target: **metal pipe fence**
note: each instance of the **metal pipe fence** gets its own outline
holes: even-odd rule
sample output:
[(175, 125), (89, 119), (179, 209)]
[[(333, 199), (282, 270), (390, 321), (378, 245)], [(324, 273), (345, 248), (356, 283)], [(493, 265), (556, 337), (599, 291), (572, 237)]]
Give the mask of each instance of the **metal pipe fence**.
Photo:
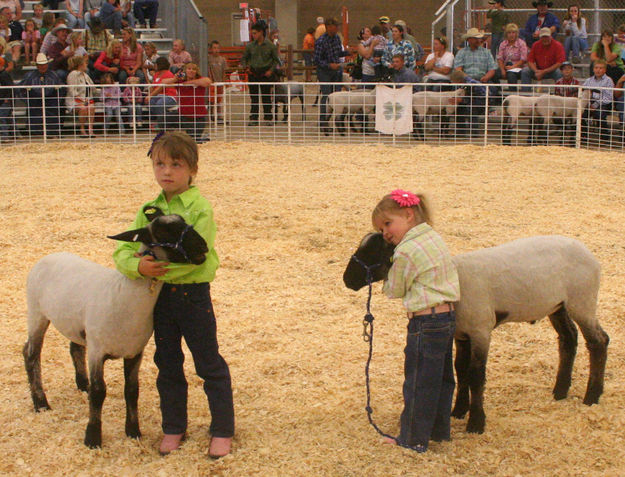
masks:
[[(51, 87), (7, 87), (12, 94), (0, 107), (0, 137), (3, 143), (13, 144), (62, 141), (81, 142), (111, 141), (129, 143), (148, 141), (160, 130), (183, 129), (200, 141), (208, 139), (227, 141), (256, 141), (277, 144), (386, 144), (398, 146), (471, 144), (478, 145), (548, 145), (622, 151), (625, 147), (625, 123), (623, 115), (623, 89), (559, 86), (552, 84), (515, 85), (453, 84), (426, 83), (409, 85), (345, 83), (259, 83), (238, 82), (213, 84), (206, 97), (196, 98), (191, 104), (180, 97), (158, 95), (146, 102), (142, 96), (116, 95), (106, 97), (100, 92), (93, 95), (94, 102), (67, 107), (67, 86)], [(404, 88), (412, 88), (408, 98), (379, 106), (377, 86), (385, 86), (395, 93)], [(380, 133), (382, 121), (398, 122), (402, 111), (408, 111), (403, 117), (412, 123), (405, 133)]]

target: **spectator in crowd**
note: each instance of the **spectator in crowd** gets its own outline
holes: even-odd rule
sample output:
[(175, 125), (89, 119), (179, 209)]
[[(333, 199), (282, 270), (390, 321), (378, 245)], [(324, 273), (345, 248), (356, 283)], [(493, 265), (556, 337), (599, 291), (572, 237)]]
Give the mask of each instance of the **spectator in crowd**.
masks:
[[(28, 130), (31, 135), (42, 135), (44, 131), (44, 108), (46, 133), (50, 136), (60, 136), (60, 110), (61, 98), (64, 97), (63, 83), (57, 75), (49, 69), (49, 60), (41, 51), (36, 58), (36, 69), (27, 73), (19, 85), (25, 87), (18, 90), (24, 97), (27, 105), (27, 116)], [(38, 86), (48, 86), (43, 89)]]
[(162, 81), (170, 78), (174, 78), (174, 74), (170, 70), (170, 65), (168, 59), (160, 56), (156, 61), (156, 71), (154, 72), (153, 85), (146, 96), (145, 101), (149, 106), (151, 120), (153, 124), (157, 124), (157, 130), (162, 131), (170, 129), (177, 129), (178, 118), (177, 114), (174, 110), (178, 105), (176, 88), (167, 85)]
[[(302, 48), (305, 50), (314, 50), (315, 38), (314, 34), (315, 32), (315, 28), (309, 27), (303, 41)], [(313, 52), (304, 52), (303, 55), (305, 66), (313, 66)], [(309, 78), (306, 79), (309, 80)]]
[(521, 35), (530, 49), (539, 38), (541, 29), (545, 28), (549, 28), (552, 36), (555, 37), (555, 34), (559, 31), (560, 25), (559, 19), (552, 13), (547, 10), (552, 7), (553, 3), (546, 0), (533, 1), (532, 4), (537, 9), (537, 13), (529, 17), (523, 30)]
[[(217, 40), (213, 40), (210, 45), (208, 59), (208, 75), (213, 83), (222, 83), (226, 81), (225, 72), (227, 65), (225, 58), (220, 53), (220, 44)], [(223, 124), (224, 120), (223, 111), (223, 100), (224, 86), (211, 86), (209, 89), (209, 102), (214, 105), (214, 114), (217, 124)]]
[(10, 20), (12, 19), (19, 22), (22, 18), (22, 8), (18, 0), (0, 0), (0, 9), (8, 8), (11, 14)]
[(601, 88), (592, 92), (592, 97), (587, 109), (583, 112), (582, 126), (581, 131), (582, 141), (588, 142), (589, 136), (589, 120), (594, 119), (599, 121), (600, 136), (602, 141), (609, 141), (609, 134), (610, 130), (607, 121), (607, 116), (610, 111), (613, 100), (613, 93), (614, 83), (611, 77), (607, 73), (607, 61), (603, 59), (598, 59), (594, 61), (593, 70), (594, 75), (587, 79), (583, 84), (584, 88)]
[(0, 57), (0, 142), (2, 143), (9, 142), (14, 139), (14, 128), (12, 114), (14, 101), (12, 88), (4, 88), (10, 86), (14, 86), (13, 80), (10, 75), (6, 70), (6, 62), (4, 58)]
[(490, 82), (495, 76), (497, 66), (489, 50), (481, 46), (484, 33), (475, 28), (471, 28), (461, 38), (467, 41), (468, 46), (458, 51), (454, 59), (454, 69), (463, 72), (470, 77), (480, 82), (485, 83)]
[(615, 108), (619, 113), (619, 118), (622, 123), (624, 119), (625, 102), (624, 99), (625, 78), (625, 74), (616, 82), (614, 93), (613, 93)]
[(315, 39), (316, 40), (326, 33), (326, 28), (325, 21), (323, 17), (317, 17), (316, 22), (317, 20), (317, 26), (315, 29), (314, 37)]
[(408, 41), (409, 41), (412, 46), (415, 53), (415, 62), (418, 64), (425, 55), (425, 52), (423, 48), (409, 32), (409, 29), (405, 21), (401, 20), (397, 20), (395, 23), (396, 25), (400, 25), (404, 31), (403, 38)]
[(67, 78), (67, 94), (65, 100), (66, 109), (77, 114), (80, 127), (80, 138), (94, 137), (93, 131), (93, 127), (95, 112), (93, 97), (94, 93), (94, 84), (87, 72), (88, 59), (84, 56), (75, 55), (68, 59), (68, 64), (71, 71)]
[(392, 42), (387, 43), (386, 49), (381, 61), (384, 66), (388, 68), (392, 68), (392, 59), (395, 54), (403, 54), (406, 68), (414, 70), (416, 63), (415, 51), (410, 42), (404, 39), (404, 28), (400, 25), (393, 25), (392, 30)]
[[(458, 89), (464, 87), (465, 93), (463, 97), (458, 97), (451, 99), (459, 105), (456, 112), (457, 116), (456, 127), (458, 136), (476, 138), (482, 133), (482, 127), (479, 122), (485, 117), (486, 109), (486, 85), (466, 74), (464, 71), (456, 69), (450, 74), (451, 82), (458, 85)], [(489, 95), (495, 96), (495, 87), (490, 87)]]
[[(376, 75), (374, 57), (374, 51), (380, 39), (373, 37), (371, 29), (365, 27), (360, 31), (359, 38), (360, 36), (360, 41), (357, 47), (357, 52), (361, 59), (361, 68), (362, 74), (360, 79), (364, 83), (370, 83), (376, 80)], [(373, 85), (365, 85), (365, 88), (369, 89), (373, 88)], [(378, 63), (380, 59), (378, 56)]]
[(579, 89), (571, 86), (576, 86), (580, 84), (578, 80), (573, 76), (573, 65), (569, 62), (565, 60), (560, 67), (562, 77), (555, 82), (557, 86), (554, 91), (555, 95), (569, 97), (577, 97)]
[(27, 19), (24, 24), (24, 30), (22, 33), (22, 39), (24, 47), (25, 57), (25, 62), (28, 64), (34, 64), (41, 38), (40, 33), (36, 26), (35, 22), (31, 19)]
[(385, 37), (388, 42), (392, 41), (392, 35), (390, 18), (387, 16), (382, 16), (378, 19), (381, 32), (381, 34)]
[(192, 58), (190, 54), (186, 49), (183, 39), (175, 39), (172, 44), (172, 49), (168, 56), (171, 71), (175, 74), (187, 64), (192, 62)]
[(65, 0), (65, 4), (66, 12), (64, 12), (68, 27), (72, 28), (85, 29), (84, 10), (84, 0)]
[(4, 71), (7, 73), (11, 73), (16, 66), (12, 60), (12, 55), (8, 52), (8, 48), (7, 43), (4, 37), (0, 36), (0, 57), (4, 59), (5, 63)]
[(505, 0), (489, 0), (488, 3), (493, 7), (487, 11), (487, 18), (490, 19), (491, 42), (491, 46), (490, 50), (493, 58), (497, 58), (497, 54), (499, 46), (503, 39), (505, 27), (510, 23), (508, 13), (504, 10), (505, 6)]
[(75, 52), (70, 49), (66, 50), (69, 45), (67, 41), (69, 35), (73, 31), (65, 25), (59, 25), (52, 30), (51, 34), (56, 36), (56, 42), (53, 43), (48, 50), (48, 56), (52, 61), (48, 68), (54, 71), (61, 80), (64, 82), (69, 74), (67, 60), (70, 56), (73, 56)]
[(277, 48), (269, 40), (265, 38), (265, 23), (257, 22), (251, 28), (253, 41), (249, 42), (246, 46), (242, 60), (248, 71), (249, 88), (251, 100), (250, 116), (248, 125), (253, 126), (258, 125), (259, 105), (259, 96), (262, 96), (263, 109), (265, 121), (273, 121), (273, 114), (271, 96), (271, 85), (267, 84), (250, 84), (253, 83), (264, 83), (271, 82), (276, 80), (275, 72), (280, 63), (278, 56)]
[(49, 31), (43, 37), (42, 43), (41, 45), (40, 52), (44, 53), (45, 55), (49, 56), (49, 50), (52, 45), (57, 42), (57, 37), (52, 31), (59, 26), (66, 27), (65, 21), (65, 17), (60, 17), (55, 19), (53, 28)]
[(519, 27), (513, 23), (506, 25), (505, 32), (506, 39), (501, 42), (497, 56), (497, 60), (501, 76), (506, 79), (509, 85), (516, 85), (521, 75), (521, 70), (525, 67), (528, 57), (528, 48), (524, 40), (519, 37)]
[(33, 5), (33, 16), (31, 17), (37, 26), (37, 29), (40, 29), (43, 25), (44, 8), (42, 7), (44, 6), (39, 3), (37, 3)]
[(105, 128), (107, 129), (112, 123), (112, 119), (115, 119), (118, 126), (119, 131), (123, 133), (125, 129), (121, 114), (121, 91), (119, 83), (115, 82), (113, 75), (110, 73), (105, 73), (102, 77), (101, 100), (104, 106), (105, 112)]
[[(42, 17), (42, 21), (40, 29), (41, 38), (44, 39), (51, 30), (55, 25), (55, 17), (54, 13), (50, 12), (45, 12)], [(39, 5), (41, 4), (36, 4)]]
[(622, 57), (625, 61), (625, 24), (620, 24), (617, 30), (617, 33), (614, 38), (615, 43), (620, 46), (621, 50), (621, 59)]
[[(431, 84), (450, 83), (450, 76), (454, 63), (454, 56), (451, 52), (447, 51), (447, 39), (444, 37), (435, 37), (432, 46), (432, 52), (427, 57), (425, 61), (424, 68), (427, 74), (425, 78), (426, 82)], [(440, 85), (436, 87), (428, 87), (428, 89), (436, 91), (442, 91)]]
[(122, 31), (122, 49), (120, 65), (120, 71), (118, 76), (120, 84), (126, 83), (127, 77), (138, 76), (141, 84), (146, 82), (144, 74), (141, 68), (143, 61), (143, 48), (137, 41), (134, 30), (130, 27), (125, 27)]
[(10, 39), (11, 35), (11, 31), (9, 27), (9, 22), (8, 17), (0, 13), (0, 35), (4, 40), (8, 42)]
[(89, 24), (94, 17), (99, 17), (102, 5), (108, 0), (84, 0), (84, 20), (86, 24)]
[(104, 51), (101, 52), (94, 64), (94, 68), (96, 72), (96, 80), (100, 79), (104, 73), (110, 73), (115, 81), (119, 81), (119, 74), (121, 70), (121, 63), (122, 45), (120, 41), (116, 40), (112, 40)]
[(586, 18), (582, 16), (580, 9), (578, 5), (570, 5), (562, 25), (565, 35), (564, 46), (567, 59), (576, 64), (581, 62), (581, 57), (588, 48), (586, 25)]
[(134, 15), (138, 24), (143, 28), (147, 28), (146, 18), (149, 23), (150, 28), (156, 28), (157, 24), (159, 1), (157, 0), (134, 0)]
[(70, 53), (68, 56), (88, 56), (88, 53), (86, 49), (83, 44), (84, 42), (84, 35), (82, 31), (73, 31), (69, 36), (68, 42), (68, 46), (66, 48), (67, 52)]
[(114, 38), (112, 34), (106, 29), (100, 18), (94, 17), (88, 24), (88, 28), (85, 32), (84, 40), (84, 44), (92, 62), (94, 62), (99, 56), (101, 52), (107, 49), (110, 43)]
[(164, 79), (162, 83), (176, 83), (178, 91), (178, 98), (180, 118), (180, 127), (186, 131), (196, 142), (200, 143), (207, 142), (203, 136), (203, 132), (206, 126), (206, 121), (208, 113), (205, 102), (207, 88), (213, 83), (208, 77), (202, 77), (198, 66), (193, 63), (187, 63), (183, 69), (172, 78)]
[[(417, 74), (413, 70), (406, 68), (403, 55), (399, 54), (394, 54), (392, 60), (392, 81), (395, 83), (417, 83), (421, 81)], [(413, 91), (418, 91), (419, 87), (415, 85), (413, 88)]]
[(127, 122), (131, 124), (135, 124), (137, 128), (143, 128), (143, 112), (142, 110), (144, 102), (144, 93), (142, 89), (139, 85), (140, 81), (137, 76), (132, 76), (127, 79), (127, 86), (123, 89), (122, 96), (122, 103), (128, 107), (128, 112), (125, 116)]
[(146, 82), (151, 82), (153, 73), (156, 69), (155, 66), (157, 58), (159, 57), (156, 46), (153, 42), (147, 42), (143, 44), (144, 52), (144, 58), (142, 68)]
[(329, 133), (327, 107), (328, 95), (339, 89), (342, 81), (342, 68), (340, 59), (348, 55), (353, 51), (349, 47), (346, 51), (342, 48), (341, 41), (337, 34), (338, 32), (338, 21), (333, 18), (328, 18), (325, 23), (326, 31), (315, 43), (315, 49), (314, 62), (317, 67), (317, 79), (321, 83), (320, 88), (321, 97), (319, 102), (320, 108), (320, 127), (322, 132)]
[(135, 17), (133, 13), (133, 4), (132, 0), (120, 0), (120, 4), (122, 16), (122, 28), (129, 27), (134, 29), (136, 25), (136, 21)]
[(605, 61), (607, 65), (607, 75), (616, 83), (625, 72), (624, 62), (621, 56), (621, 46), (614, 41), (614, 35), (612, 29), (606, 28), (601, 33), (601, 39), (593, 45), (591, 53), (591, 60), (595, 62), (600, 59)]
[[(546, 78), (557, 80), (562, 77), (560, 66), (566, 59), (563, 45), (552, 38), (550, 29), (545, 27), (540, 30), (540, 41), (534, 43), (528, 55), (528, 66), (524, 67), (521, 73), (522, 84), (530, 85), (534, 78), (539, 82)], [(523, 86), (522, 91), (529, 92), (531, 88), (528, 86)]]
[(113, 31), (114, 35), (118, 35), (121, 33), (122, 23), (122, 10), (118, 0), (104, 0), (102, 3), (99, 14), (100, 19), (107, 28)]
[(48, 9), (53, 10), (58, 10), (59, 6), (60, 0), (41, 0), (41, 4)]
[(14, 19), (13, 13), (9, 7), (4, 7), (0, 9), (0, 17), (6, 17), (7, 25), (10, 34), (8, 38), (6, 38), (9, 48), (11, 52), (13, 61), (17, 63), (20, 59), (22, 48), (22, 38), (23, 28), (20, 22)]

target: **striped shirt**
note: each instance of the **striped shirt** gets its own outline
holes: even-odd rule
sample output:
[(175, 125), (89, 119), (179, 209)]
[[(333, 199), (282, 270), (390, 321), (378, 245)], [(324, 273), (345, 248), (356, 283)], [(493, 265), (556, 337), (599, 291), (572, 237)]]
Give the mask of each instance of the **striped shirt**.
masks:
[(454, 59), (454, 69), (461, 67), (464, 73), (473, 78), (479, 80), (488, 72), (497, 68), (497, 66), (490, 51), (482, 47), (479, 47), (473, 50), (468, 46), (458, 51)]
[(409, 230), (395, 249), (393, 257), (393, 263), (383, 287), (383, 292), (390, 298), (402, 298), (407, 312), (416, 312), (448, 302), (457, 302), (460, 298), (460, 291), (458, 274), (446, 245), (438, 233), (433, 230), (427, 223), (422, 223)]

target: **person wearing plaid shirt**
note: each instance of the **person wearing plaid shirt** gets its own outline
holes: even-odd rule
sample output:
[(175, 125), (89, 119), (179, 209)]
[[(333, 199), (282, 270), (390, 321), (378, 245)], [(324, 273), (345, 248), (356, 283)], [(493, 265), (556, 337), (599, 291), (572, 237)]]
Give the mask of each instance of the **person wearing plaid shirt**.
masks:
[(341, 87), (342, 77), (342, 69), (340, 59), (352, 53), (351, 47), (344, 51), (338, 34), (338, 22), (335, 18), (330, 18), (325, 21), (326, 32), (315, 41), (315, 46), (313, 62), (317, 67), (317, 80), (321, 83), (328, 83), (320, 85), (320, 127), (323, 133), (329, 134), (328, 125), (329, 116), (327, 113), (327, 107), (328, 95), (336, 91)]
[(387, 438), (385, 442), (406, 445), (420, 452), (426, 452), (430, 440), (441, 441), (450, 439), (450, 422), (452, 399), (455, 386), (452, 358), (452, 346), (455, 330), (455, 313), (453, 303), (460, 299), (460, 289), (458, 273), (443, 239), (432, 229), (428, 207), (424, 196), (401, 190), (394, 190), (379, 202), (372, 214), (372, 223), (377, 230), (382, 233), (385, 240), (395, 246), (392, 263), (382, 290), (389, 298), (401, 298), (409, 318), (404, 368), (405, 378), (403, 386), (404, 406), (400, 419), (401, 430), (397, 440)]
[(454, 59), (454, 69), (461, 71), (472, 78), (484, 83), (489, 82), (495, 75), (497, 66), (491, 52), (487, 49), (481, 46), (484, 34), (476, 28), (470, 28), (462, 38), (467, 41), (468, 46), (458, 51)]
[(584, 89), (603, 88), (601, 89), (593, 90), (591, 99), (587, 109), (583, 113), (581, 133), (582, 137), (582, 141), (588, 141), (589, 129), (589, 120), (592, 119), (598, 120), (601, 137), (601, 140), (606, 142), (610, 140), (610, 128), (607, 122), (607, 116), (612, 108), (614, 82), (607, 74), (607, 61), (599, 59), (594, 62), (593, 69), (594, 75), (587, 79), (583, 82)]

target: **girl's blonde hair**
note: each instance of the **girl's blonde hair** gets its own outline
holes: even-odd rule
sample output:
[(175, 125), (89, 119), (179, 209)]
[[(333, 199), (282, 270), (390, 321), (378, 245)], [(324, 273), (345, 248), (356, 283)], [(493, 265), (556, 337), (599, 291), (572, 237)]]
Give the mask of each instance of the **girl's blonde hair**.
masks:
[(4, 54), (5, 51), (7, 47), (7, 43), (5, 39), (5, 38), (0, 36), (0, 54)]
[(183, 51), (186, 49), (186, 46), (184, 41), (183, 40), (178, 38), (179, 39), (175, 39), (174, 42), (179, 42), (181, 46)]
[(187, 63), (184, 67), (185, 70), (189, 69), (193, 69), (198, 77), (201, 77), (200, 69), (198, 65), (194, 63)]
[(70, 71), (76, 70), (78, 67), (87, 61), (87, 57), (83, 56), (72, 56), (67, 60)]
[(134, 29), (130, 27), (127, 27), (122, 30), (130, 34), (130, 49), (133, 53), (136, 52), (137, 48), (137, 40), (136, 35)]
[(78, 39), (82, 37), (83, 34), (82, 31), (75, 31), (71, 33), (69, 38), (70, 40), (69, 42), (71, 51), (76, 51), (77, 47), (76, 43)]
[(113, 53), (114, 48), (117, 46), (121, 46), (121, 42), (119, 40), (115, 39), (108, 44), (108, 45), (106, 49), (106, 56), (109, 58), (113, 58), (114, 54)]
[[(173, 159), (180, 159), (186, 162), (192, 174), (197, 173), (198, 169), (199, 154), (197, 144), (186, 132), (178, 131), (165, 132), (160, 138), (155, 140), (148, 154), (153, 158), (162, 153)], [(190, 179), (189, 184), (192, 182), (193, 176)]]
[[(386, 216), (389, 214), (397, 214), (403, 209), (410, 208), (400, 206), (396, 200), (392, 198), (391, 194), (387, 194), (381, 199), (372, 212), (372, 222), (374, 223), (377, 218)], [(423, 223), (424, 222), (432, 226), (432, 218), (427, 198), (421, 192), (414, 195), (416, 195), (419, 199), (419, 203), (409, 207), (413, 210), (417, 224)]]
[(519, 26), (514, 23), (510, 23), (505, 26), (505, 33), (514, 32), (518, 34), (519, 32)]

